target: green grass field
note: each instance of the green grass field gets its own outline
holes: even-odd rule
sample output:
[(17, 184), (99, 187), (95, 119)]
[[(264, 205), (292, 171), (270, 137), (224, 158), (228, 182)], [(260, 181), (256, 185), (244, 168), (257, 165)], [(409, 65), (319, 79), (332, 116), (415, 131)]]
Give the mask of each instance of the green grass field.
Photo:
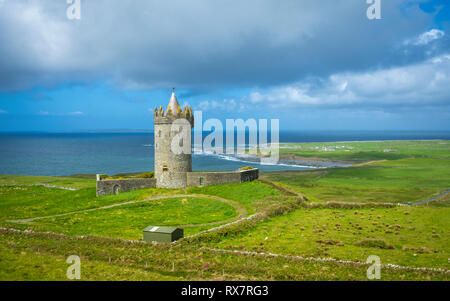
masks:
[[(168, 226), (191, 225), (196, 225), (222, 221), (236, 217), (237, 213), (233, 207), (225, 203), (205, 198), (194, 198), (189, 197), (185, 198), (165, 199), (127, 205), (106, 209), (38, 220), (31, 223), (31, 228), (36, 231), (52, 231), (72, 235), (95, 235), (128, 239), (138, 240), (142, 238), (142, 230), (149, 225)], [(188, 227), (185, 230), (185, 235), (194, 234), (198, 228)]]
[[(76, 254), (81, 257), (81, 280), (234, 280), (355, 280), (362, 281), (367, 280), (366, 275), (367, 266), (296, 260), (278, 257), (253, 256), (216, 252), (183, 244), (176, 245), (158, 244), (160, 245), (137, 244), (116, 240), (92, 237), (80, 238), (62, 237), (49, 234), (14, 234), (0, 230), (0, 280), (67, 280), (65, 276), (68, 265), (64, 262), (69, 255)], [(408, 271), (387, 269), (382, 272), (382, 280), (448, 280), (448, 276), (442, 273), (425, 271)]]
[[(367, 280), (365, 261), (369, 255), (378, 255), (383, 264), (393, 264), (405, 267), (423, 267), (449, 270), (450, 246), (450, 194), (445, 195), (427, 204), (419, 206), (395, 206), (391, 208), (363, 208), (353, 209), (327, 208), (328, 202), (359, 203), (397, 203), (422, 201), (449, 189), (450, 177), (449, 141), (401, 141), (397, 142), (324, 143), (283, 145), (282, 152), (301, 156), (361, 162), (353, 167), (262, 173), (261, 177), (274, 183), (275, 187), (260, 181), (179, 190), (173, 189), (148, 189), (101, 197), (95, 197), (95, 181), (91, 176), (79, 175), (71, 177), (0, 176), (0, 227), (35, 231), (31, 233), (16, 233), (0, 229), (0, 280), (66, 280), (67, 256), (77, 253), (83, 260), (82, 280)], [(143, 228), (149, 225), (172, 226), (189, 225), (184, 229), (187, 236), (235, 221), (243, 213), (262, 216), (253, 222), (244, 220), (226, 227), (212, 240), (207, 232), (195, 240), (182, 240), (175, 245), (157, 244), (136, 244), (122, 239), (141, 240)], [(448, 272), (400, 270), (384, 267), (381, 280), (448, 280)], [(322, 209), (293, 205), (297, 197), (285, 195), (276, 185), (305, 195), (310, 203), (324, 204)], [(348, 264), (302, 260), (282, 257), (286, 255), (347, 260)], [(241, 253), (223, 253), (212, 249), (276, 253), (278, 257), (248, 255)], [(73, 188), (78, 190), (66, 190), (60, 188)]]
[[(395, 208), (357, 209), (312, 209), (298, 210), (261, 223), (256, 227), (243, 232), (236, 236), (225, 239), (215, 246), (222, 248), (318, 257), (329, 257), (346, 260), (363, 261), (370, 255), (376, 255), (380, 257), (382, 262), (408, 266), (419, 266), (450, 268), (448, 261), (449, 256), (450, 236), (447, 231), (450, 227), (450, 222), (448, 209), (432, 207), (425, 208), (415, 207), (399, 207)], [(378, 241), (387, 245), (380, 248), (376, 243)]]
[(255, 208), (252, 204), (256, 201), (266, 198), (264, 197), (282, 195), (278, 190), (274, 189), (268, 185), (257, 181), (253, 182), (247, 182), (239, 184), (232, 184), (218, 185), (206, 187), (192, 187), (187, 189), (187, 193), (202, 194), (223, 197), (223, 198), (233, 200), (238, 202), (244, 206), (250, 214), (255, 212)]
[(349, 142), (315, 143), (284, 143), (280, 144), (280, 154), (294, 154), (302, 157), (311, 158), (319, 158), (357, 162), (377, 160), (394, 160), (411, 157), (420, 158), (450, 158), (450, 141), (435, 141), (388, 141), (366, 142)]
[(373, 162), (358, 166), (323, 170), (275, 172), (263, 174), (263, 177), (291, 188), (307, 195), (315, 201), (388, 202), (399, 203), (420, 201), (450, 188), (450, 159), (421, 159), (406, 158), (404, 159)]

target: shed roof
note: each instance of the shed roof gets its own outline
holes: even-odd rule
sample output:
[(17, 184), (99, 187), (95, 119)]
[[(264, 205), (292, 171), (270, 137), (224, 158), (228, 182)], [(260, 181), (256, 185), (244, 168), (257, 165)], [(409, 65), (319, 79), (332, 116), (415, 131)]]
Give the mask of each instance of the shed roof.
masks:
[(172, 233), (179, 228), (175, 227), (161, 226), (149, 226), (144, 229), (144, 232), (161, 233)]

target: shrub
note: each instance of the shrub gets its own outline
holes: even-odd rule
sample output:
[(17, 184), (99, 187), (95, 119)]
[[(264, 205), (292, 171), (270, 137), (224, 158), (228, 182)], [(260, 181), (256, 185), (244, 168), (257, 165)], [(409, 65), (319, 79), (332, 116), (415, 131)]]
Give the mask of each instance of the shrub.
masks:
[(373, 248), (388, 249), (394, 249), (394, 247), (392, 244), (388, 243), (383, 239), (370, 238), (366, 238), (354, 243), (356, 246), (360, 246)]
[(344, 246), (344, 243), (340, 241), (337, 241), (329, 239), (320, 239), (315, 241), (317, 242), (317, 243), (329, 245)]
[(417, 248), (405, 246), (403, 246), (402, 249), (404, 251), (412, 251), (420, 254), (424, 254), (431, 253), (430, 249), (429, 249), (426, 247), (421, 247)]
[(154, 178), (154, 172), (147, 172), (143, 173), (136, 175), (136, 178)]
[(247, 166), (239, 168), (238, 172), (239, 171), (242, 171), (255, 169), (254, 168), (250, 166)]
[(108, 177), (108, 175), (106, 174), (101, 174), (100, 176), (99, 174), (99, 179), (102, 180), (109, 178)]

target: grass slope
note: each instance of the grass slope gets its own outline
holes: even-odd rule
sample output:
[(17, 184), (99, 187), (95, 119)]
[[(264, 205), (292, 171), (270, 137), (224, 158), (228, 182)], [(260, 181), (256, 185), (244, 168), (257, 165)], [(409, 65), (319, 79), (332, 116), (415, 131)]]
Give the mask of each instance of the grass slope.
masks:
[[(108, 237), (117, 237), (136, 240), (142, 239), (142, 230), (149, 225), (168, 226), (172, 226), (210, 223), (229, 219), (237, 216), (235, 209), (230, 205), (219, 201), (203, 198), (177, 198), (173, 199), (163, 199), (100, 210), (81, 213), (66, 216), (50, 218), (35, 221), (30, 225), (26, 225), (26, 228), (30, 228), (37, 231), (50, 231), (72, 235), (96, 235)], [(185, 229), (185, 235), (195, 234), (199, 229), (189, 227)]]
[[(117, 240), (90, 237), (82, 239), (43, 234), (12, 234), (0, 230), (0, 280), (22, 279), (33, 280), (64, 280), (68, 266), (64, 261), (68, 256), (76, 254), (81, 257), (81, 280), (118, 280), (122, 279), (143, 280), (174, 280), (178, 279), (189, 280), (367, 280), (366, 275), (367, 266), (346, 265), (333, 263), (304, 261), (281, 258), (220, 253), (182, 244), (178, 245), (159, 244), (159, 245), (129, 243)], [(381, 280), (448, 280), (448, 275), (436, 272), (394, 270), (389, 269), (382, 269)]]
[(392, 202), (396, 203), (408, 201), (412, 202), (422, 200), (448, 189), (450, 181), (450, 159), (416, 159), (408, 158), (390, 161), (373, 162), (365, 165), (346, 168), (325, 169), (309, 171), (294, 171), (263, 173), (262, 176), (272, 181), (289, 186), (289, 187), (305, 194), (314, 201), (340, 201), (363, 202)]
[(148, 189), (123, 193), (119, 195), (114, 195), (99, 197), (95, 197), (95, 186), (91, 188), (85, 188), (75, 191), (64, 190), (55, 188), (48, 188), (41, 186), (2, 186), (0, 189), (0, 219), (23, 219), (41, 216), (53, 215), (98, 207), (131, 201), (142, 200), (159, 195), (170, 195), (182, 193), (182, 190), (154, 189)]
[[(317, 257), (331, 257), (339, 259), (358, 261), (365, 261), (369, 255), (379, 255), (383, 263), (389, 263), (408, 266), (415, 266), (438, 267), (450, 269), (448, 261), (449, 255), (450, 235), (447, 231), (450, 227), (449, 208), (422, 207), (398, 207), (393, 208), (360, 209), (356, 210), (346, 209), (300, 209), (282, 216), (275, 217), (235, 236), (226, 238), (214, 246), (233, 249)], [(388, 247), (380, 248), (378, 242), (384, 243)]]
[(254, 213), (256, 208), (252, 205), (255, 202), (269, 196), (277, 196), (281, 195), (280, 191), (268, 185), (258, 181), (254, 181), (252, 182), (246, 182), (238, 184), (232, 184), (218, 185), (203, 187), (192, 187), (187, 189), (187, 193), (202, 194), (207, 195), (218, 196), (227, 199), (236, 201), (245, 206), (249, 214)]

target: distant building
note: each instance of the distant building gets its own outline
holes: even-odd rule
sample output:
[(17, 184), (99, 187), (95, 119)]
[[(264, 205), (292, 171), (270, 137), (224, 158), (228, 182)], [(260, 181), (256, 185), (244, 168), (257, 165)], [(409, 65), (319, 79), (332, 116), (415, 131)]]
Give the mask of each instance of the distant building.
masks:
[(392, 149), (384, 149), (384, 153), (388, 153), (392, 152)]

